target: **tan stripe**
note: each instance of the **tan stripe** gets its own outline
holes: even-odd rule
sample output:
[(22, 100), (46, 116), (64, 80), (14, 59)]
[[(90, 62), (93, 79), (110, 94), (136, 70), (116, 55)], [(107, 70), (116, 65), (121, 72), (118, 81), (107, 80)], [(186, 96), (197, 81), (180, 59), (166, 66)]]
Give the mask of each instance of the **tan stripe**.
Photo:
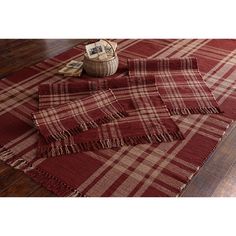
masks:
[(207, 39), (209, 40), (197, 39), (199, 40), (196, 40), (192, 43), (188, 45), (186, 45), (186, 47), (182, 50), (176, 53), (175, 53), (174, 57), (185, 57), (189, 54), (190, 50), (192, 54), (194, 49), (194, 51), (196, 51), (204, 45), (208, 43), (211, 40)]
[[(114, 161), (119, 158), (122, 158), (123, 154), (123, 153), (127, 151), (127, 149), (129, 150), (134, 147), (129, 146), (131, 147), (124, 147), (120, 148), (117, 152), (113, 153), (112, 152), (114, 150), (107, 150), (109, 155), (109, 152), (111, 152), (111, 158), (109, 160), (105, 160), (107, 161), (87, 179), (78, 187), (78, 189), (81, 193), (82, 192), (101, 175), (103, 171), (104, 171), (108, 168), (110, 168), (110, 165), (113, 164)], [(93, 153), (94, 152), (87, 152), (88, 156), (89, 156), (96, 159), (97, 158), (101, 157), (102, 159), (103, 153), (103, 151), (99, 151), (99, 153), (101, 153), (101, 155)], [(130, 159), (128, 156), (127, 160)], [(99, 160), (101, 161), (103, 160)]]

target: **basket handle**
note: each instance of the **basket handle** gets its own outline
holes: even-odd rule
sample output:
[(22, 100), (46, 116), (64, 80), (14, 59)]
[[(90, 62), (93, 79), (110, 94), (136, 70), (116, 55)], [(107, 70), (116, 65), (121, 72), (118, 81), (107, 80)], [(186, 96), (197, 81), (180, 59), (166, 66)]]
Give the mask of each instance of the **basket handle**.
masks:
[(113, 52), (113, 58), (115, 55), (115, 51), (112, 45), (108, 40), (104, 39), (102, 40), (106, 41), (111, 47)]

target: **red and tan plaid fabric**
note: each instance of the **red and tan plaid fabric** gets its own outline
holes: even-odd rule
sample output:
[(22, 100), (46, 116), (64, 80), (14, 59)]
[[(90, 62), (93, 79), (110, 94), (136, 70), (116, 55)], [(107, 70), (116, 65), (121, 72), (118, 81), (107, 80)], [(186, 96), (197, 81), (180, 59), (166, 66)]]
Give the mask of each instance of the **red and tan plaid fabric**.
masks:
[(91, 128), (96, 128), (100, 125), (124, 117), (128, 115), (127, 113), (117, 100), (115, 96), (111, 90), (107, 90), (98, 92), (80, 100), (71, 101), (57, 106), (51, 107), (47, 109), (41, 110), (39, 112), (33, 113), (34, 122), (37, 128), (45, 139), (46, 141), (51, 142), (61, 140), (87, 130)]
[[(196, 57), (198, 61), (199, 70), (224, 113), (205, 115), (197, 114), (186, 116), (173, 116), (174, 120), (184, 135), (185, 139), (172, 142), (156, 144), (144, 144), (133, 146), (127, 146), (117, 149), (106, 149), (90, 152), (84, 152), (62, 156), (58, 158), (40, 158), (36, 157), (38, 134), (32, 121), (31, 113), (38, 111), (38, 85), (42, 83), (50, 83), (55, 84), (62, 81), (62, 76), (55, 75), (60, 67), (72, 60), (82, 60), (84, 51), (84, 45), (79, 45), (59, 55), (22, 70), (1, 80), (0, 81), (0, 159), (15, 168), (19, 169), (54, 193), (59, 196), (173, 196), (179, 196), (190, 181), (211, 154), (236, 115), (236, 66), (235, 62), (236, 54), (236, 40), (183, 39), (141, 40), (130, 40), (118, 39), (119, 70), (112, 78), (118, 78), (127, 74), (127, 59), (144, 58), (153, 59), (163, 57), (167, 58)], [(63, 81), (77, 83), (78, 79), (67, 77)], [(95, 80), (83, 74), (80, 80)]]
[(97, 94), (102, 89), (107, 89), (111, 88), (122, 106), (129, 114), (129, 116), (100, 126), (95, 129), (91, 129), (85, 132), (70, 137), (66, 139), (48, 144), (42, 139), (40, 141), (38, 151), (39, 156), (53, 157), (61, 155), (107, 148), (115, 148), (127, 145), (134, 145), (148, 143), (153, 143), (168, 142), (179, 139), (183, 139), (183, 136), (175, 123), (173, 122), (167, 109), (164, 105), (155, 86), (146, 86), (146, 80), (134, 79), (130, 80), (129, 77), (124, 77), (120, 78), (104, 80), (100, 80), (92, 82), (83, 82), (55, 84), (54, 85), (46, 84), (39, 86), (39, 107), (53, 107), (61, 103), (79, 98), (84, 99), (83, 97), (92, 94)]
[(147, 78), (152, 79), (150, 77), (154, 76), (156, 81), (157, 86), (161, 97), (172, 115), (202, 114), (217, 113), (222, 113), (217, 103), (210, 90), (207, 86), (202, 77), (198, 69), (197, 60), (196, 58), (190, 58), (172, 58), (150, 59), (132, 59), (128, 60), (128, 67), (130, 76), (143, 76)]

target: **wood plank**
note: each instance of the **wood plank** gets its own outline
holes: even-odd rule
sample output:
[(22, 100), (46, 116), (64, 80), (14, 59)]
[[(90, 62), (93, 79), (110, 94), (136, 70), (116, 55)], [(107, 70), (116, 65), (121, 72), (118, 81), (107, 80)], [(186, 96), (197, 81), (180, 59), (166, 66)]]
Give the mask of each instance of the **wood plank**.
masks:
[[(216, 196), (214, 197), (232, 195), (236, 196), (236, 192), (234, 189), (234, 194), (228, 187), (225, 177), (228, 174), (228, 178), (231, 178), (231, 175), (236, 175), (236, 168), (234, 169), (231, 167), (235, 164), (236, 160), (235, 156), (236, 152), (236, 122), (231, 127), (226, 133), (223, 139), (216, 149), (212, 156), (208, 160), (189, 184), (185, 190), (182, 194), (183, 197), (210, 196)], [(225, 187), (224, 194), (223, 192), (224, 186)], [(232, 171), (229, 173), (230, 168)]]
[(76, 45), (84, 41), (80, 39), (49, 39), (45, 40), (0, 40), (0, 79), (18, 70), (36, 63), (47, 58), (52, 57), (67, 50)]
[(3, 172), (8, 168), (10, 167), (8, 166), (4, 163), (1, 161), (0, 162), (0, 176), (2, 172)]
[(32, 197), (56, 197), (56, 195), (54, 194), (42, 187), (39, 187), (33, 191), (29, 196)]
[(1, 196), (22, 197), (28, 196), (29, 195), (35, 190), (38, 188), (38, 184), (36, 183), (26, 176), (21, 172), (18, 177), (14, 184), (10, 184), (9, 186), (5, 187), (3, 191), (1, 191)]
[(12, 168), (8, 167), (10, 168), (5, 169), (0, 175), (0, 197), (1, 195), (1, 194), (5, 189), (6, 188), (15, 183), (21, 175), (21, 172)]

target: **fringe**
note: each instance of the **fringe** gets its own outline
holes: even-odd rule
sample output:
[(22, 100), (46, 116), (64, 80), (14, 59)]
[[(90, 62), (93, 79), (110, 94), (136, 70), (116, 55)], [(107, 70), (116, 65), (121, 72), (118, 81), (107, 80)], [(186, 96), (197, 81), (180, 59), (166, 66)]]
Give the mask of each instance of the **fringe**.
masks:
[(77, 188), (74, 192), (67, 196), (70, 197), (88, 197), (84, 194), (81, 194)]
[(214, 107), (204, 108), (200, 107), (196, 107), (194, 108), (183, 108), (169, 109), (170, 114), (173, 115), (181, 115), (198, 114), (214, 114), (223, 113), (218, 107)]
[(9, 149), (1, 145), (0, 146), (0, 160), (5, 161), (5, 162), (10, 159), (14, 157), (15, 156), (13, 152)]
[(14, 153), (9, 149), (4, 146), (0, 145), (0, 160), (4, 161), (7, 164), (12, 167), (16, 169), (18, 169), (22, 171), (29, 165), (27, 161), (21, 158)]
[(62, 139), (64, 139), (70, 136), (76, 135), (82, 132), (92, 128), (97, 128), (99, 125), (111, 122), (116, 119), (119, 119), (128, 116), (128, 113), (124, 111), (120, 111), (122, 112), (117, 112), (105, 117), (97, 119), (93, 121), (85, 123), (79, 124), (74, 128), (69, 130), (65, 130), (57, 134), (53, 134), (45, 138), (47, 143), (49, 143), (61, 140)]
[(39, 183), (50, 191), (56, 194), (57, 196), (62, 197), (70, 196), (72, 194), (76, 191), (76, 196), (81, 197), (85, 196), (77, 191), (79, 190), (76, 190), (73, 188), (69, 186), (56, 177), (51, 175), (44, 171), (40, 168), (39, 167), (35, 167), (34, 169), (27, 172), (27, 176), (28, 175), (35, 181)]
[(7, 164), (16, 169), (18, 169), (24, 172), (34, 180), (34, 181), (39, 183), (54, 193), (58, 196), (69, 196), (73, 193), (73, 196), (83, 197), (85, 195), (83, 195), (76, 190), (70, 187), (66, 184), (57, 178), (53, 176), (52, 176), (38, 167), (32, 168), (28, 171), (25, 169), (28, 167), (33, 167), (27, 161), (21, 158), (17, 158), (17, 156), (9, 149), (1, 145), (0, 146), (0, 160), (4, 161)]
[(16, 169), (18, 169), (23, 170), (29, 166), (29, 165), (28, 161), (25, 160), (21, 158), (19, 159), (17, 159), (10, 163), (10, 165)]
[(150, 135), (146, 135), (135, 137), (127, 137), (111, 139), (104, 140), (92, 141), (85, 143), (81, 143), (69, 145), (53, 147), (38, 147), (38, 151), (37, 155), (41, 157), (53, 157), (63, 155), (72, 154), (76, 153), (102, 149), (113, 148), (120, 147), (128, 145), (134, 146), (139, 144), (152, 143), (170, 142), (176, 140), (180, 140), (185, 139), (183, 135), (180, 131), (176, 131), (176, 132), (157, 134)]

